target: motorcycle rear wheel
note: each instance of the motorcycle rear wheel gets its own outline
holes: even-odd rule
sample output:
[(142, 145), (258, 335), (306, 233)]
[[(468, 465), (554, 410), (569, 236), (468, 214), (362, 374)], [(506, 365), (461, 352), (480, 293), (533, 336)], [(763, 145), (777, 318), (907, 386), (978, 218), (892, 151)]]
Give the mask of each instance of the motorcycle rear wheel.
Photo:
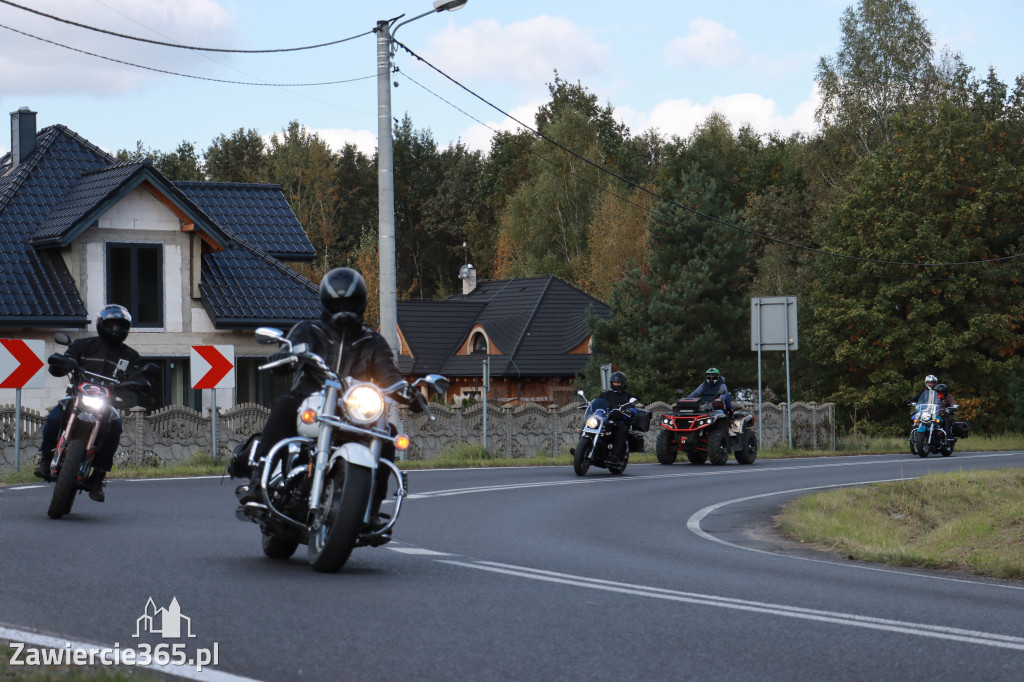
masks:
[(70, 513), (78, 485), (78, 478), (85, 454), (85, 445), (83, 441), (76, 440), (70, 442), (62, 459), (61, 466), (48, 510), (49, 518), (60, 519), (66, 514)]
[(927, 458), (929, 454), (928, 433), (921, 431), (915, 432), (915, 446), (919, 457), (923, 458)]
[(678, 454), (678, 444), (673, 437), (673, 432), (663, 429), (658, 435), (656, 442), (655, 452), (658, 462), (663, 465), (670, 465), (675, 462)]
[(589, 438), (582, 436), (579, 440), (575, 449), (573, 464), (574, 473), (578, 476), (584, 476), (588, 471), (590, 467), (590, 463), (587, 458), (592, 450), (593, 444)]
[(351, 554), (362, 526), (371, 491), (372, 472), (369, 468), (353, 465), (342, 459), (325, 479), (319, 507), (317, 511), (317, 526), (310, 535), (306, 559), (317, 572), (331, 573), (340, 570)]

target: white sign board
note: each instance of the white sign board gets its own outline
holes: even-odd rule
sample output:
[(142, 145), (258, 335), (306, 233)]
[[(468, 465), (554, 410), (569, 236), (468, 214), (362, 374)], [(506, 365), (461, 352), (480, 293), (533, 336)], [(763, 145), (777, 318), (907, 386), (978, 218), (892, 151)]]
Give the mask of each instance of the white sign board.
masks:
[(27, 389), (44, 388), (45, 373), (41, 370), (45, 367), (45, 340), (0, 339), (0, 388)]
[(190, 371), (192, 388), (197, 390), (223, 388), (235, 388), (235, 366), (234, 347), (230, 345), (206, 345), (204, 346), (192, 346), (190, 358)]

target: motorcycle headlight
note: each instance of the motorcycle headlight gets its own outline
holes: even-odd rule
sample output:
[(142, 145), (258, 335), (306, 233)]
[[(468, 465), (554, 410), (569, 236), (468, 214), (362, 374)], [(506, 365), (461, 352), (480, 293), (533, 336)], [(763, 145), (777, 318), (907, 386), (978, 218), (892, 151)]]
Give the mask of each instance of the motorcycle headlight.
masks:
[(348, 389), (345, 393), (342, 400), (346, 413), (351, 420), (359, 424), (369, 424), (378, 420), (383, 414), (385, 404), (383, 394), (378, 388), (370, 384), (356, 384)]
[(102, 412), (107, 406), (105, 399), (97, 397), (87, 396), (83, 396), (81, 399), (83, 405), (98, 412)]
[(929, 421), (933, 419), (933, 412), (929, 411), (925, 411), (922, 416), (925, 421)]
[(592, 416), (587, 419), (586, 424), (587, 428), (595, 429), (599, 427), (601, 424), (600, 420), (596, 416)]

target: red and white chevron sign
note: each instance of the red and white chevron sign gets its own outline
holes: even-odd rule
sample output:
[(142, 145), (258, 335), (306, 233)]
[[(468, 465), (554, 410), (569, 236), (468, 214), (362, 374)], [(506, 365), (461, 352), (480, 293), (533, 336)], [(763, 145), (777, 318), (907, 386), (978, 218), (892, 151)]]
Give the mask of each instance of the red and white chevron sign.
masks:
[(192, 346), (191, 358), (191, 380), (193, 389), (235, 388), (234, 347), (230, 345), (206, 345), (204, 346)]
[(45, 375), (40, 371), (44, 366), (45, 340), (0, 339), (0, 389), (43, 388)]

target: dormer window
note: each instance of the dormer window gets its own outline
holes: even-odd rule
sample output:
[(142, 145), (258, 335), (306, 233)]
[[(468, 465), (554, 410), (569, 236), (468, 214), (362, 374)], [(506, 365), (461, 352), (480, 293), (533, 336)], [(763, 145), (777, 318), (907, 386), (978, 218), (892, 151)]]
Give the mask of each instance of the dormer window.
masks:
[(473, 354), (487, 354), (489, 350), (487, 337), (481, 332), (477, 332), (471, 337), (470, 344), (470, 352)]

